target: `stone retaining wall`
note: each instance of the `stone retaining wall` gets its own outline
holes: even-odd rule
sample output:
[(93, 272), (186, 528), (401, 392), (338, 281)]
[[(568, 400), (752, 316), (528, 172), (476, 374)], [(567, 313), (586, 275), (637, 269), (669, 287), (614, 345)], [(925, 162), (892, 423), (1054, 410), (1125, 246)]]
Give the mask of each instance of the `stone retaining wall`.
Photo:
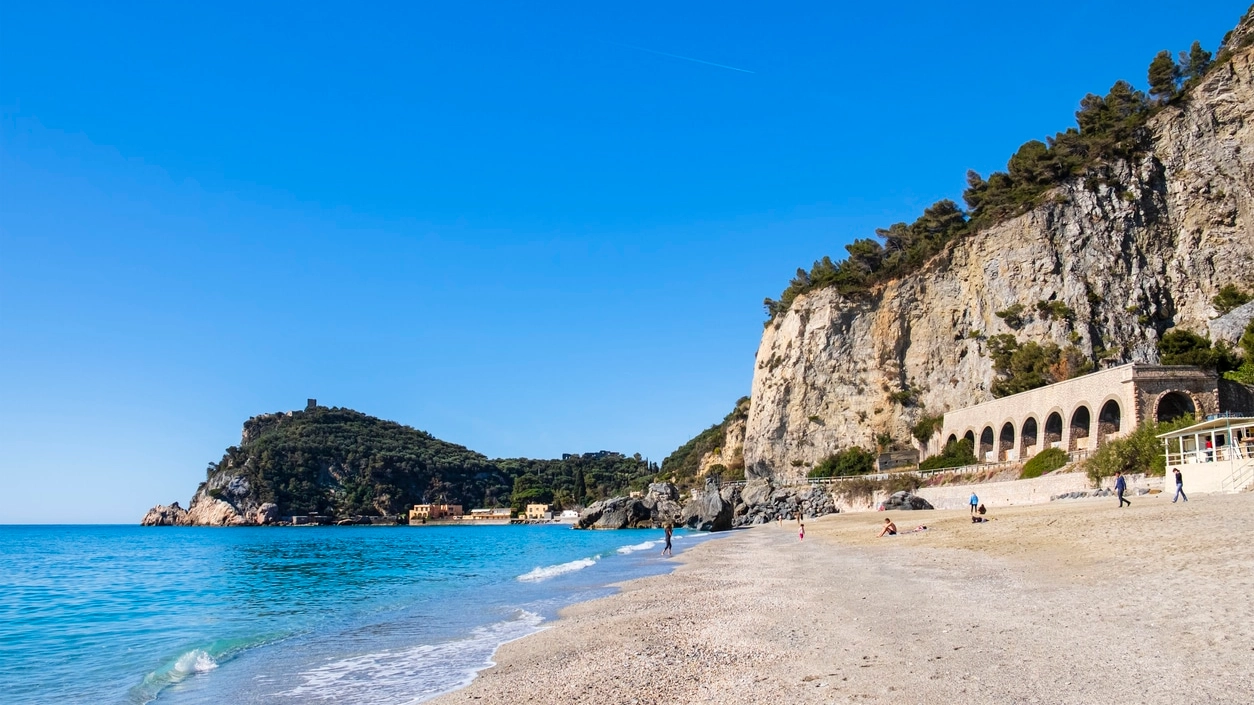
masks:
[[(1094, 489), (1084, 472), (1063, 472), (1031, 479), (920, 488), (916, 493), (932, 504), (935, 509), (964, 509), (968, 507), (970, 495), (974, 492), (978, 497), (980, 502), (990, 509), (1001, 507), (1048, 503), (1053, 496), (1074, 492), (1085, 492)], [(874, 511), (888, 497), (888, 493), (878, 492), (871, 498), (850, 502), (836, 498), (835, 507), (841, 512)], [(1138, 490), (1163, 489), (1163, 478), (1134, 475), (1128, 477), (1129, 496), (1135, 495)], [(1114, 480), (1109, 478), (1101, 484), (1104, 489), (1112, 489)]]

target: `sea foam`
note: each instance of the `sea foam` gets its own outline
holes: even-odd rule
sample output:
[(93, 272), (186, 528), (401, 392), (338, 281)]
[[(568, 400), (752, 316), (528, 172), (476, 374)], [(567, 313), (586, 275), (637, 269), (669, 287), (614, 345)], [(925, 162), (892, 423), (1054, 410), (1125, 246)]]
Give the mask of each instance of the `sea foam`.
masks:
[(592, 557), (579, 559), (565, 563), (543, 567), (538, 567), (516, 578), (519, 582), (537, 582), (547, 580), (565, 574), (581, 570), (596, 564), (599, 558)]
[[(194, 674), (205, 673), (219, 667), (217, 661), (205, 651), (201, 649), (195, 649), (184, 654), (177, 659), (170, 671), (172, 676), (177, 674), (183, 678)], [(175, 676), (174, 680), (182, 680)]]
[(648, 541), (642, 543), (620, 547), (616, 550), (618, 554), (626, 555), (636, 552), (650, 550), (657, 546), (661, 542), (655, 541)]
[(537, 613), (519, 609), (513, 618), (474, 629), (468, 637), (440, 643), (368, 653), (331, 661), (298, 674), (300, 685), (278, 695), (300, 701), (364, 703), (388, 702), (416, 703), (468, 685), (480, 670), (493, 666), (492, 656), (500, 645), (538, 631), (543, 620)]

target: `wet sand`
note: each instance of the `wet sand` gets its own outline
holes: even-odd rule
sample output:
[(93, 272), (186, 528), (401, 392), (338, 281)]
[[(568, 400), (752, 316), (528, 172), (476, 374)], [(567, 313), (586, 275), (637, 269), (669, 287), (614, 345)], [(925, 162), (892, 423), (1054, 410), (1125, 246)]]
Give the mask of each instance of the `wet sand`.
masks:
[[(628, 582), (617, 595), (567, 608), (551, 629), (501, 647), (494, 666), (468, 686), (434, 703), (584, 703), (611, 704), (740, 703), (1254, 703), (1254, 494), (1199, 496), (1174, 506), (1167, 495), (1135, 496), (1131, 508), (1117, 509), (1113, 497), (996, 510), (987, 524), (971, 525), (967, 510), (846, 514), (807, 521), (805, 542), (798, 542), (795, 523), (736, 531), (680, 554), (675, 573)], [(886, 514), (904, 531), (925, 522), (929, 531), (876, 539)]]

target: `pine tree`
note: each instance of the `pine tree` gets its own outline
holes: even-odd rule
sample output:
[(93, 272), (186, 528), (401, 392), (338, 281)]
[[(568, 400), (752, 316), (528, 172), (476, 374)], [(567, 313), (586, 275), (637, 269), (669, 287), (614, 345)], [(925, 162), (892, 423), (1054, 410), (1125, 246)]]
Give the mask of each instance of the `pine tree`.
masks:
[(1189, 52), (1180, 52), (1180, 71), (1184, 78), (1190, 81), (1195, 81), (1200, 79), (1210, 67), (1212, 62), (1212, 54), (1201, 47), (1200, 42), (1196, 41), (1192, 45)]
[(574, 485), (574, 498), (575, 502), (580, 504), (584, 503), (587, 494), (585, 477), (582, 467), (577, 466), (575, 470)]
[(1148, 70), (1149, 94), (1161, 103), (1165, 103), (1175, 96), (1177, 88), (1177, 84), (1180, 74), (1180, 70), (1172, 56), (1170, 51), (1164, 50), (1157, 54), (1151, 63)]

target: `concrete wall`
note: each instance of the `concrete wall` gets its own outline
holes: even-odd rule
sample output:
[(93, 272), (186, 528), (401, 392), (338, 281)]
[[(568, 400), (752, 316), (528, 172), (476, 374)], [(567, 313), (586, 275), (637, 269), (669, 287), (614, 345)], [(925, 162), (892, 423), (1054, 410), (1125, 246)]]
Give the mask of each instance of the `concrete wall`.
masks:
[[(923, 488), (916, 493), (938, 509), (967, 509), (970, 496), (974, 491), (981, 503), (991, 510), (1002, 507), (1048, 503), (1052, 496), (1072, 492), (1094, 490), (1086, 474), (1082, 472), (1065, 472), (1032, 479)], [(874, 511), (889, 495), (878, 492), (869, 500), (850, 502), (835, 498), (836, 508), (842, 512)], [(1138, 489), (1164, 489), (1163, 478), (1134, 475), (1127, 477), (1130, 496), (1134, 496)], [(1194, 488), (1189, 474), (1185, 474), (1185, 494), (1195, 491), (1199, 493), (1218, 490), (1203, 489), (1202, 478), (1198, 478), (1198, 487)], [(1108, 478), (1101, 486), (1106, 489), (1113, 489), (1113, 478)], [(1174, 484), (1166, 489), (1174, 492)]]
[(970, 494), (976, 493), (981, 503), (990, 508), (1050, 502), (1051, 496), (1069, 492), (1091, 490), (1092, 486), (1087, 476), (1079, 471), (1044, 476), (1032, 479), (926, 488), (922, 488), (916, 493), (927, 500), (937, 509), (959, 509), (968, 507)]
[(1179, 467), (1182, 477), (1185, 495), (1193, 493), (1209, 493), (1244, 489), (1244, 485), (1240, 486), (1233, 486), (1228, 481), (1245, 468), (1251, 461), (1246, 459), (1186, 464), (1168, 467), (1165, 482), (1164, 491), (1175, 493), (1173, 467)]

